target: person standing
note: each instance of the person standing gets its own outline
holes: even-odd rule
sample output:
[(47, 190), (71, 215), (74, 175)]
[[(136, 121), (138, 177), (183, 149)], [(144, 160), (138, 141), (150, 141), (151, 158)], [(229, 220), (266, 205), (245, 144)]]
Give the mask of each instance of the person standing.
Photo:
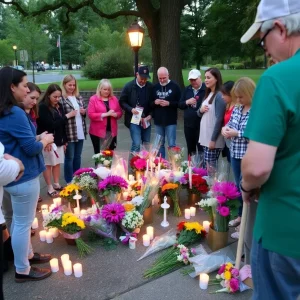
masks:
[(198, 152), (203, 152), (203, 147), (198, 143), (200, 131), (200, 118), (197, 113), (203, 101), (205, 94), (205, 85), (201, 79), (201, 75), (200, 70), (194, 69), (189, 72), (188, 78), (190, 85), (184, 89), (178, 107), (184, 111), (184, 133), (187, 145), (188, 155), (192, 155), (194, 153), (198, 150)]
[(181, 91), (179, 85), (172, 80), (169, 79), (169, 74), (168, 69), (164, 67), (160, 67), (157, 72), (159, 82), (153, 88), (153, 101), (151, 104), (153, 111), (153, 115), (155, 127), (155, 132), (163, 137), (159, 152), (164, 159), (165, 157), (165, 137), (167, 137), (168, 145), (170, 147), (175, 147), (176, 145), (177, 112), (178, 105), (181, 95)]
[(86, 135), (86, 121), (85, 123), (86, 110), (84, 106), (83, 100), (79, 93), (77, 82), (73, 75), (66, 75), (63, 80), (61, 84), (62, 96), (61, 101), (63, 108), (64, 114), (66, 115), (74, 111), (74, 115), (69, 118), (66, 123), (67, 145), (65, 154), (64, 171), (64, 175), (66, 183), (69, 184), (72, 180), (74, 172), (80, 168), (81, 164), (81, 156), (83, 147), (83, 143), (85, 139)]
[(88, 115), (90, 119), (90, 127), (89, 132), (93, 146), (95, 155), (100, 152), (100, 147), (104, 140), (108, 140), (112, 137), (111, 143), (108, 145), (108, 149), (113, 150), (116, 148), (117, 142), (118, 124), (117, 120), (121, 118), (123, 113), (122, 112), (118, 99), (114, 96), (112, 86), (110, 81), (106, 79), (102, 79), (99, 83), (97, 89), (96, 94), (91, 97), (89, 101), (88, 110)]
[[(267, 55), (272, 57), (277, 63), (265, 71), (258, 82), (251, 107), (251, 112), (244, 135), (250, 141), (242, 162), (242, 170), (243, 178), (240, 185), (244, 202), (251, 203), (258, 199), (258, 207), (255, 221), (251, 255), (251, 261), (252, 277), (254, 285), (253, 299), (280, 299), (291, 300), (298, 299), (300, 294), (300, 229), (299, 225), (300, 213), (300, 185), (298, 184), (300, 176), (300, 145), (299, 141), (300, 113), (299, 99), (300, 95), (299, 75), (300, 65), (300, 2), (296, 0), (287, 1), (279, 0), (264, 0), (259, 3), (255, 21), (241, 39), (242, 44), (253, 38), (260, 37), (259, 43)], [(260, 187), (260, 194), (258, 198), (255, 192)]]
[(205, 98), (202, 104), (200, 109), (198, 110), (198, 114), (201, 118), (200, 128), (199, 143), (203, 146), (204, 150), (204, 160), (206, 167), (210, 169), (216, 170), (218, 158), (225, 144), (223, 136), (221, 135), (221, 131), (223, 123), (226, 106), (226, 104), (223, 99), (220, 91), (222, 84), (222, 79), (220, 71), (216, 68), (210, 68), (205, 71), (205, 83), (206, 87)]
[(119, 101), (120, 105), (125, 112), (125, 117), (124, 119), (126, 128), (129, 128), (132, 141), (131, 152), (136, 152), (140, 151), (140, 145), (144, 143), (149, 143), (151, 136), (151, 125), (150, 121), (152, 117), (151, 114), (151, 107), (150, 107), (152, 95), (153, 85), (147, 80), (151, 78), (149, 74), (149, 70), (147, 66), (140, 66), (136, 74), (136, 78), (125, 85), (121, 93)]

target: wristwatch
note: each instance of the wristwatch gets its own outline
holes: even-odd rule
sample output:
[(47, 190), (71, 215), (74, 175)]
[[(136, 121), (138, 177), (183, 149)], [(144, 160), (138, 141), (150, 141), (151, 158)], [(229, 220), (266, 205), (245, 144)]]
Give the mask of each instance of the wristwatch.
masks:
[(249, 190), (249, 191), (244, 189), (242, 185), (242, 181), (240, 181), (240, 188), (243, 192), (248, 193), (250, 193), (254, 190)]

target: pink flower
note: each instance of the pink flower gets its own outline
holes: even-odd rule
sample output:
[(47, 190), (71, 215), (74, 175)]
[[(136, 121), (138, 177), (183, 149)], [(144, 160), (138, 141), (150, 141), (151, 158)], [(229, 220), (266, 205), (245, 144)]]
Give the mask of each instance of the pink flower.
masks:
[(144, 150), (141, 150), (138, 155), (141, 159), (145, 159), (149, 156), (149, 152)]
[(229, 208), (225, 206), (220, 206), (222, 207), (219, 207), (218, 211), (221, 216), (225, 217), (229, 216), (230, 212), (230, 209)]
[(232, 268), (231, 271), (232, 277), (233, 277), (237, 278), (239, 275), (239, 270), (235, 268)]
[(134, 163), (135, 167), (139, 170), (143, 170), (145, 169), (147, 164), (145, 159), (141, 158), (139, 159), (137, 159)]
[(207, 170), (202, 168), (198, 168), (194, 167), (192, 170), (193, 173), (202, 176), (200, 177), (205, 176), (206, 176), (208, 175)]
[(123, 188), (127, 188), (128, 186), (128, 185), (127, 181), (123, 179), (123, 178), (119, 176), (115, 176), (111, 175), (112, 176), (109, 176), (105, 179), (104, 180), (99, 182), (98, 185), (99, 190), (111, 189), (112, 188), (116, 187), (120, 189)]
[(219, 204), (224, 204), (227, 200), (228, 199), (224, 196), (222, 196), (220, 195), (216, 197), (217, 200)]
[(218, 269), (218, 274), (221, 275), (225, 270), (226, 265), (224, 264), (222, 265), (221, 266), (219, 270)]
[(240, 193), (237, 188), (235, 184), (231, 182), (216, 182), (212, 188), (213, 192), (220, 194), (230, 199), (235, 199), (240, 196)]
[(123, 205), (118, 203), (112, 203), (103, 206), (102, 211), (101, 213), (103, 218), (109, 223), (118, 223), (124, 218), (125, 214), (125, 209)]
[(233, 278), (229, 280), (229, 286), (230, 292), (234, 293), (238, 291), (239, 289), (239, 280), (237, 278)]

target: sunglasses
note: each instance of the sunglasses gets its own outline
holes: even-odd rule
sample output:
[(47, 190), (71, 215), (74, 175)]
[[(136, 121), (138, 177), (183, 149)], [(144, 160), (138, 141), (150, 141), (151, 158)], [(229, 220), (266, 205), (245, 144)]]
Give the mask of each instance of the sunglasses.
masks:
[(274, 28), (272, 28), (268, 30), (260, 40), (257, 45), (257, 46), (261, 47), (265, 52), (266, 49), (265, 44), (265, 40), (267, 36), (273, 29)]

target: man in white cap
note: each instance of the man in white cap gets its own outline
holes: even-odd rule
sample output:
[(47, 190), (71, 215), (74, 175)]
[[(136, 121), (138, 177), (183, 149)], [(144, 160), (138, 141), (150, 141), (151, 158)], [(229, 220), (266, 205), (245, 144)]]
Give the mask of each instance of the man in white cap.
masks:
[(253, 189), (260, 188), (259, 203), (255, 222), (252, 247), (251, 263), (254, 286), (254, 292), (253, 299), (297, 299), (300, 294), (300, 228), (299, 224), (300, 216), (300, 144), (299, 140), (300, 118), (300, 0), (263, 0), (259, 3), (255, 22), (241, 39), (242, 44), (256, 37), (260, 38), (259, 44), (269, 56), (278, 62), (267, 70), (259, 80), (253, 100), (250, 117), (244, 134), (250, 141), (245, 155), (242, 162), (242, 177), (241, 188), (245, 202), (253, 201), (254, 197)]
[(198, 142), (199, 138), (200, 126), (200, 122), (201, 118), (198, 116), (197, 112), (201, 106), (205, 95), (205, 85), (201, 79), (201, 75), (200, 71), (196, 69), (192, 69), (189, 73), (188, 78), (190, 85), (185, 88), (182, 94), (178, 107), (184, 111), (184, 132), (188, 151), (188, 155), (190, 155), (198, 150), (199, 152), (203, 152), (203, 148)]

